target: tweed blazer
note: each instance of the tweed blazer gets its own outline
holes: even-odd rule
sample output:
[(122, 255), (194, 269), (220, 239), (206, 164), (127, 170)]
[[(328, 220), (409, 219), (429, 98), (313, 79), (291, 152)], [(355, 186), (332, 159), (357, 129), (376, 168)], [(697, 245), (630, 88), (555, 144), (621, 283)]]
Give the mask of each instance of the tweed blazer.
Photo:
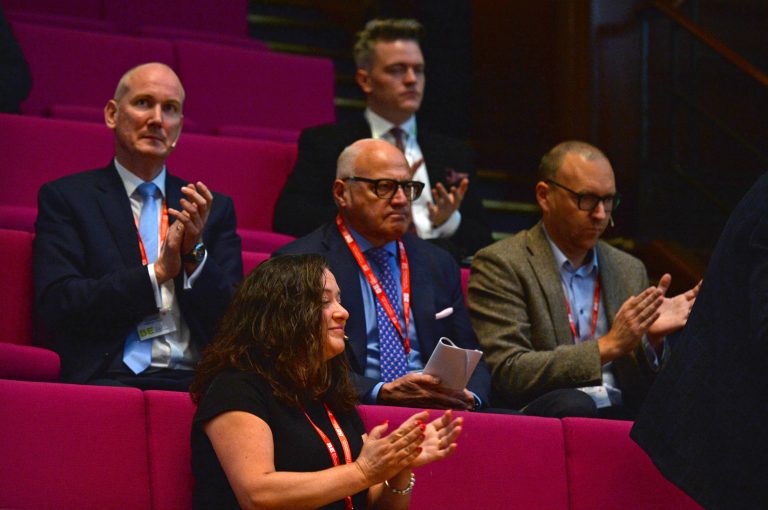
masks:
[[(592, 340), (574, 344), (557, 264), (541, 224), (532, 228), (480, 250), (473, 260), (469, 285), (469, 302), (470, 318), (491, 369), (494, 394), (498, 404), (520, 407), (551, 390), (601, 384), (601, 365), (597, 342)], [(624, 301), (648, 287), (648, 277), (643, 264), (637, 259), (601, 241), (596, 246), (599, 264), (602, 295), (609, 327)], [(636, 351), (615, 360), (612, 366), (626, 406), (637, 409), (652, 380), (654, 371), (640, 346)]]

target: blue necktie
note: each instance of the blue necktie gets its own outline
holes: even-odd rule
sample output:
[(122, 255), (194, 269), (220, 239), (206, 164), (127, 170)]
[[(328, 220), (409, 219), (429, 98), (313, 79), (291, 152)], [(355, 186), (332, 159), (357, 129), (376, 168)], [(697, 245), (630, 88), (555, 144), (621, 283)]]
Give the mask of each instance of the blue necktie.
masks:
[[(407, 370), (406, 356), (401, 338), (378, 299), (375, 296), (380, 351), (381, 377), (384, 382), (390, 382), (406, 374)], [(398, 318), (402, 315), (400, 299), (396, 283), (389, 261), (391, 254), (383, 248), (372, 248), (367, 250), (366, 254), (374, 269), (378, 268), (377, 275), (378, 281), (392, 306)]]
[[(157, 260), (158, 248), (158, 215), (155, 197), (158, 188), (153, 182), (144, 182), (137, 189), (143, 200), (139, 221), (139, 231), (144, 248), (148, 263), (153, 263)], [(134, 373), (139, 374), (148, 368), (151, 362), (152, 340), (140, 341), (135, 327), (128, 335), (125, 342), (123, 357), (123, 361)]]

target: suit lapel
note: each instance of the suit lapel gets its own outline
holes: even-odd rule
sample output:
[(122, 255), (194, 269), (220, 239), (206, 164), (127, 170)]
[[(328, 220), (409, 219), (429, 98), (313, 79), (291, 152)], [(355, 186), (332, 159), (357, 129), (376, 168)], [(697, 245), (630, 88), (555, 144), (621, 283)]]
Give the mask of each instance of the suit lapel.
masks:
[[(169, 174), (166, 169), (166, 182), (165, 186), (166, 202), (168, 208), (172, 208), (177, 210), (181, 210), (180, 200), (184, 196), (181, 192), (181, 188), (186, 183), (180, 179)], [(175, 218), (169, 215), (169, 226), (173, 224)]]
[(433, 143), (433, 138), (419, 130), (417, 133), (417, 140), (422, 153), (426, 166), (431, 185), (433, 186), (438, 182), (445, 182), (444, 176), (446, 168), (442, 156), (442, 152), (437, 144)]
[(108, 167), (98, 173), (96, 187), (98, 191), (97, 199), (100, 210), (116, 245), (126, 266), (135, 266), (142, 264), (138, 240), (138, 233), (132, 212), (130, 201), (126, 193), (125, 188), (112, 162)]
[(542, 228), (542, 224), (538, 223), (527, 234), (527, 246), (530, 264), (542, 290), (549, 310), (549, 316), (553, 322), (552, 327), (555, 332), (557, 345), (568, 345), (573, 343), (573, 339), (569, 324), (562, 285), (554, 256)]
[(413, 241), (414, 237), (412, 234), (406, 234), (403, 239), (410, 267), (411, 291), (411, 308), (417, 333), (423, 364), (427, 361), (426, 353), (431, 353), (436, 345), (434, 317), (436, 313), (435, 306), (434, 288), (430, 279), (429, 263)]
[(618, 309), (629, 294), (624, 290), (623, 279), (621, 275), (617, 271), (608, 251), (602, 248), (599, 242), (596, 246), (597, 251), (600, 275), (600, 280), (608, 325), (610, 327)]

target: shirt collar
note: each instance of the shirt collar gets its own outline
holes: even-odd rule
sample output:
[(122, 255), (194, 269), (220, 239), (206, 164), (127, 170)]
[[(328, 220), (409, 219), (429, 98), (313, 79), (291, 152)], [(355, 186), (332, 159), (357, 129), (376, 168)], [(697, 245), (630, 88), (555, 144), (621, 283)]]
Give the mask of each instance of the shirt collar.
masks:
[[(360, 234), (351, 227), (348, 226), (350, 232), (353, 237), (357, 243), (363, 253), (372, 248), (374, 248), (372, 244)], [(391, 241), (380, 247), (388, 252), (393, 256), (397, 255), (397, 241)]]
[(550, 246), (559, 269), (563, 269), (570, 273), (577, 273), (584, 275), (589, 275), (598, 269), (598, 261), (596, 249), (593, 247), (588, 253), (585, 263), (577, 269), (575, 269), (564, 253), (560, 249), (551, 238), (543, 224), (542, 225), (542, 229)]
[[(141, 178), (137, 176), (118, 162), (116, 158), (114, 160), (114, 164), (125, 188), (127, 194), (130, 198), (138, 186), (144, 182)], [(165, 197), (165, 185), (166, 167), (164, 165), (160, 173), (152, 181), (159, 189), (162, 197)]]
[[(383, 136), (388, 134), (389, 130), (396, 125), (385, 119), (371, 110), (370, 108), (366, 108), (364, 115), (371, 128), (372, 138), (382, 138)], [(406, 142), (416, 135), (416, 119), (414, 114), (408, 120), (399, 126), (408, 136)]]

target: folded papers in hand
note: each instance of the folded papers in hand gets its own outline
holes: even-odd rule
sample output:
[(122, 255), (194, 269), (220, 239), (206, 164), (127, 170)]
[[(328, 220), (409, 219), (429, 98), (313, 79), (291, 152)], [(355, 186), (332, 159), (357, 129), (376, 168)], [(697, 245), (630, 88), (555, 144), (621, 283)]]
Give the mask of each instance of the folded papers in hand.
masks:
[(459, 391), (465, 388), (483, 353), (479, 350), (457, 347), (449, 338), (441, 337), (429, 360), (423, 370), (424, 374), (432, 375), (440, 378), (443, 387)]

